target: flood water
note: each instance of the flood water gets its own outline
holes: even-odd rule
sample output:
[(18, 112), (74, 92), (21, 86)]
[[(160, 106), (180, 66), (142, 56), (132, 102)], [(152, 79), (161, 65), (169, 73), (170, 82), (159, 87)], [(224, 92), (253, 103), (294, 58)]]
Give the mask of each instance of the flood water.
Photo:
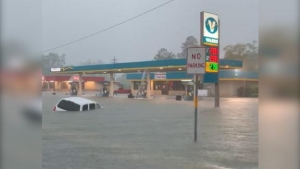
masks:
[(66, 96), (44, 94), (43, 99), (43, 169), (50, 169), (253, 169), (258, 167), (258, 99), (223, 98), (220, 103), (221, 108), (213, 108), (213, 99), (199, 100), (198, 129), (198, 142), (193, 142), (193, 133), (194, 117), (193, 102), (187, 101), (177, 101), (170, 99), (139, 100), (122, 98), (107, 98), (87, 97), (100, 103), (104, 108), (98, 111), (80, 112), (52, 112), (53, 107), (59, 99)]

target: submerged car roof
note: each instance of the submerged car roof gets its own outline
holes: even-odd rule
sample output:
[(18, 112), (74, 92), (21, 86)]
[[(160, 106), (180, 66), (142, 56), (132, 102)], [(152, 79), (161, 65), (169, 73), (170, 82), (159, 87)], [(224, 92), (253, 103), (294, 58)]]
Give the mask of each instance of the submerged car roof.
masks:
[(75, 103), (83, 105), (81, 104), (97, 103), (95, 101), (80, 97), (67, 97), (69, 98), (64, 98), (61, 100), (66, 100), (71, 101)]

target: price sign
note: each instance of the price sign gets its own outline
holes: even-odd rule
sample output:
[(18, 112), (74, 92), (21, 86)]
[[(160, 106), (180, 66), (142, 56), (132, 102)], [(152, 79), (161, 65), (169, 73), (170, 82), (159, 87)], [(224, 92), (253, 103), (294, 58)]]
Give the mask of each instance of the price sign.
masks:
[(205, 62), (206, 60), (205, 68), (205, 72), (210, 73), (218, 73), (219, 71), (219, 52), (217, 47), (207, 47), (206, 50), (206, 55)]
[(218, 63), (218, 57), (216, 55), (212, 55), (210, 56), (209, 57), (209, 61), (212, 62)]
[(210, 62), (206, 62), (206, 72), (211, 73), (217, 73), (219, 70), (219, 64), (218, 63)]
[(217, 55), (218, 53), (218, 48), (212, 47), (210, 48), (209, 49), (209, 54), (212, 55)]

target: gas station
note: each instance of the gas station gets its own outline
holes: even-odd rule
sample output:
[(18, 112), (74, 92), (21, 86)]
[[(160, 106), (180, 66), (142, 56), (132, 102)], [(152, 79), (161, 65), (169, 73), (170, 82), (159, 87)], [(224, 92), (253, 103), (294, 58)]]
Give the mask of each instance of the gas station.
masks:
[[(180, 59), (162, 60), (119, 63), (96, 65), (79, 66), (56, 68), (52, 68), (51, 71), (54, 74), (78, 74), (80, 80), (83, 74), (110, 74), (109, 97), (113, 97), (114, 73), (131, 73), (142, 72), (143, 76), (142, 79), (145, 79), (145, 83), (141, 85), (146, 86), (145, 92), (146, 99), (151, 97), (150, 85), (144, 85), (146, 84), (150, 84), (150, 77), (151, 72), (185, 72), (194, 75), (194, 96), (197, 96), (197, 92), (198, 86), (197, 86), (199, 74), (201, 83), (215, 83), (215, 107), (219, 107), (219, 69), (241, 69), (243, 66), (242, 61), (219, 59), (219, 20), (218, 15), (205, 12), (201, 12), (200, 17), (200, 37), (201, 47), (191, 47), (186, 50), (188, 50), (187, 59)], [(77, 95), (82, 96), (82, 86), (79, 82)]]
[[(75, 74), (79, 76), (91, 74), (110, 74), (109, 87), (110, 92), (110, 97), (112, 97), (112, 91), (114, 91), (113, 85), (114, 81), (113, 75), (116, 73), (127, 73), (127, 79), (132, 78), (143, 80), (142, 75), (145, 74), (144, 80), (147, 84), (151, 84), (151, 79), (153, 79), (155, 72), (166, 72), (166, 78), (175, 80), (176, 79), (183, 79), (185, 80), (194, 78), (186, 72), (187, 59), (174, 59), (170, 60), (145, 61), (144, 61), (138, 62), (117, 63), (111, 64), (92, 65), (84, 66), (78, 66), (58, 68), (52, 69), (52, 74)], [(242, 61), (219, 59), (220, 67), (220, 71), (225, 70), (232, 70), (241, 69), (243, 66)], [(206, 73), (200, 80), (204, 83), (213, 83), (217, 81), (219, 77), (213, 73)], [(146, 98), (150, 98), (152, 92), (149, 85), (149, 90), (147, 85), (146, 94)], [(78, 83), (78, 95), (80, 96), (82, 93), (82, 86), (79, 85), (82, 83)]]
[[(180, 79), (191, 80), (191, 84), (185, 86), (185, 91), (194, 90), (192, 98), (194, 102), (194, 141), (197, 141), (197, 125), (198, 103), (198, 96), (199, 82), (214, 84), (215, 92), (214, 97), (215, 107), (220, 107), (219, 103), (220, 101), (219, 88), (220, 72), (227, 70), (237, 70), (243, 68), (243, 61), (234, 60), (220, 59), (220, 21), (218, 15), (206, 12), (200, 12), (200, 46), (186, 48), (187, 52), (186, 59), (157, 60), (121, 63), (93, 65), (79, 66), (56, 68), (51, 69), (52, 74), (77, 74), (81, 80), (83, 74), (110, 74), (109, 87), (109, 97), (113, 97), (114, 90), (113, 86), (114, 82), (114, 74), (119, 73), (127, 73), (127, 78), (134, 75), (131, 74), (139, 74), (141, 81), (140, 86), (143, 86), (144, 88), (139, 87), (137, 91), (138, 93), (142, 91), (142, 94), (137, 94), (137, 96), (145, 96), (145, 98), (151, 98), (151, 85), (153, 89), (151, 82), (154, 74), (157, 73), (165, 72), (168, 79), (172, 79), (172, 76), (175, 77), (185, 76)], [(79, 83), (77, 95), (82, 96), (82, 87), (81, 83)]]

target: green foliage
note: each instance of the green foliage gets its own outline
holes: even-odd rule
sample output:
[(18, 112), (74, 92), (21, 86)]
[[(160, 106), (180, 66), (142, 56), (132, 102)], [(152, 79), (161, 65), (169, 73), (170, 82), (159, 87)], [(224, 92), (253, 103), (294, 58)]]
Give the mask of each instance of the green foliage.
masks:
[(183, 42), (181, 47), (182, 51), (183, 52), (175, 54), (171, 52), (164, 48), (160, 49), (156, 55), (155, 54), (154, 60), (163, 60), (179, 58), (186, 58), (187, 54), (187, 49), (188, 47), (192, 47), (199, 46), (198, 40), (194, 37), (192, 36), (190, 36), (186, 38), (185, 42)]
[(160, 49), (156, 55), (155, 54), (154, 60), (162, 60), (173, 59), (175, 58), (175, 54), (171, 52), (170, 53), (167, 49), (163, 48), (161, 49)]
[(251, 42), (253, 43), (242, 44), (230, 45), (226, 46), (223, 50), (225, 51), (225, 59), (240, 60), (244, 62), (244, 69), (249, 70), (255, 71), (258, 70), (258, 51), (257, 42), (255, 41)]
[(198, 40), (193, 36), (188, 36), (190, 37), (187, 37), (186, 41), (183, 43), (182, 44), (181, 48), (185, 49), (184, 48), (199, 46)]
[(194, 47), (199, 46), (198, 40), (193, 36), (188, 36), (190, 37), (187, 37), (186, 41), (182, 43), (181, 50), (182, 48), (182, 52), (177, 54), (177, 58), (186, 58), (187, 56), (187, 48), (190, 47)]
[(61, 67), (65, 66), (66, 62), (65, 61), (65, 54), (60, 55), (56, 53), (55, 53), (52, 52), (47, 55), (42, 55), (42, 64), (43, 74), (46, 75), (50, 73), (50, 69), (53, 68)]
[(251, 42), (253, 43), (242, 44), (230, 45), (226, 46), (223, 50), (225, 51), (225, 58), (228, 59), (243, 60), (247, 58), (249, 58), (248, 59), (252, 57), (257, 56), (258, 52), (258, 48), (256, 44), (256, 41)]

